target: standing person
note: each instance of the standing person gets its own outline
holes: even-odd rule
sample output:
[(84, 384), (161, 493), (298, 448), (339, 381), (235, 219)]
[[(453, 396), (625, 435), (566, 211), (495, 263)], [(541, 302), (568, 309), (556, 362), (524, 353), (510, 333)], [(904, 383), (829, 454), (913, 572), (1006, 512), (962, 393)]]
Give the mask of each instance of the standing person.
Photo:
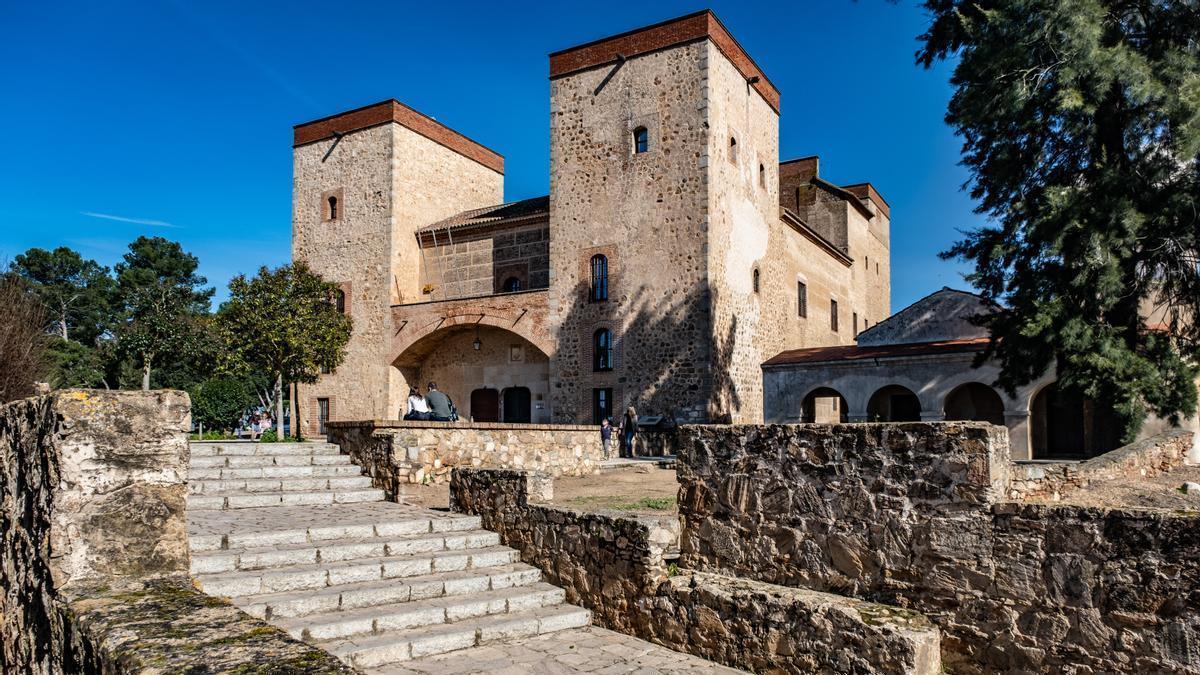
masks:
[(430, 419), (434, 421), (453, 421), (454, 411), (453, 404), (450, 397), (438, 390), (436, 382), (428, 382), (426, 398), (430, 412)]
[(402, 419), (409, 420), (429, 420), (431, 412), (429, 405), (424, 396), (420, 395), (419, 389), (411, 386), (408, 398), (408, 410)]
[(608, 460), (610, 456), (613, 429), (607, 417), (602, 419), (600, 430), (603, 450), (603, 456), (604, 460)]
[(635, 445), (636, 435), (638, 431), (638, 416), (634, 406), (629, 406), (622, 420), (622, 431), (624, 442), (622, 452), (624, 457), (632, 457), (636, 456)]

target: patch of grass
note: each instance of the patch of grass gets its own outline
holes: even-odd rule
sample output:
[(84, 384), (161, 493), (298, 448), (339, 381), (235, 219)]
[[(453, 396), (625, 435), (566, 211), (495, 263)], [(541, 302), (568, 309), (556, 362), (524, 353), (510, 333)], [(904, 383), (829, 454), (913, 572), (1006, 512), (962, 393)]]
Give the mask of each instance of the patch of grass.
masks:
[(675, 496), (661, 497), (644, 497), (630, 501), (628, 496), (618, 495), (611, 496), (594, 496), (580, 497), (569, 501), (567, 505), (585, 508), (599, 508), (623, 511), (643, 511), (647, 510), (662, 511), (671, 510), (676, 507), (677, 500)]

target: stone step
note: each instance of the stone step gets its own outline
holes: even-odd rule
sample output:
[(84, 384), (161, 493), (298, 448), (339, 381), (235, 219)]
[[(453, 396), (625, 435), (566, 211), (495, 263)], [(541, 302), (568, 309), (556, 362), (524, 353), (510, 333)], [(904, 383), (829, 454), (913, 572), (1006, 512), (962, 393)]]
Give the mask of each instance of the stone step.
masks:
[(239, 479), (219, 480), (200, 479), (188, 481), (188, 494), (222, 494), (246, 492), (257, 493), (264, 492), (330, 490), (339, 490), (370, 487), (372, 483), (371, 476), (321, 476), (311, 477)]
[(233, 603), (251, 615), (266, 620), (294, 617), (404, 602), (463, 595), (530, 585), (541, 581), (541, 571), (522, 562), (500, 566), (376, 581), (344, 584), (317, 589), (239, 596), (232, 598)]
[(340, 465), (270, 466), (234, 468), (210, 467), (189, 467), (188, 476), (189, 480), (237, 480), (242, 479), (327, 477), (357, 475), (363, 474), (361, 467), (348, 462)]
[(526, 586), (478, 592), (473, 594), (394, 603), (356, 609), (347, 609), (293, 618), (280, 618), (273, 623), (297, 639), (312, 641), (328, 640), (366, 634), (377, 634), (451, 623), (471, 618), (520, 612), (564, 603), (565, 593), (562, 589), (540, 582)]
[(349, 561), (319, 563), (264, 570), (242, 571), (210, 575), (197, 575), (196, 580), (205, 593), (216, 596), (231, 597), (307, 589), (316, 589), (350, 583), (419, 576), (442, 572), (492, 567), (519, 562), (519, 552), (506, 547), (487, 547), (475, 549), (358, 559)]
[(370, 488), (368, 489), (349, 489), (306, 491), (238, 492), (211, 495), (194, 494), (187, 496), (187, 509), (192, 510), (221, 510), (278, 506), (306, 506), (384, 501), (385, 495), (382, 490)]
[(340, 454), (340, 450), (337, 445), (326, 443), (272, 443), (241, 442), (237, 443), (190, 443), (191, 457), (212, 456), (285, 455), (303, 455), (307, 454), (332, 455)]
[(589, 610), (567, 605), (555, 605), (515, 613), (474, 618), (413, 630), (392, 631), (319, 642), (316, 645), (331, 652), (348, 664), (358, 668), (372, 668), (503, 640), (526, 637), (584, 626), (591, 622)]
[[(481, 517), (459, 514), (435, 514), (427, 512), (431, 517), (414, 517), (388, 501), (371, 506), (370, 519), (363, 522), (352, 522), (335, 506), (314, 509), (278, 507), (260, 511), (243, 510), (230, 520), (230, 515), (222, 514), (227, 520), (223, 528), (212, 523), (215, 513), (204, 514), (207, 533), (189, 533), (189, 546), (193, 553), (223, 550), (273, 546), (356, 538), (390, 538), (431, 533), (443, 533), (476, 530), (481, 527)], [(322, 519), (306, 527), (287, 527), (282, 525), (297, 517), (299, 511), (310, 515), (325, 510)], [(263, 527), (261, 523), (252, 528), (239, 527), (241, 518), (280, 523), (280, 527)]]
[(298, 454), (296, 455), (225, 455), (192, 457), (189, 462), (189, 469), (204, 468), (243, 468), (277, 466), (328, 466), (333, 465), (348, 466), (354, 464), (348, 455), (332, 454)]
[(497, 533), (485, 529), (445, 533), (427, 533), (396, 537), (351, 538), (247, 548), (233, 548), (209, 552), (194, 552), (191, 558), (191, 574), (210, 574), (246, 570), (270, 569), (299, 565), (436, 552), (440, 551), (485, 548), (499, 545), (500, 539)]

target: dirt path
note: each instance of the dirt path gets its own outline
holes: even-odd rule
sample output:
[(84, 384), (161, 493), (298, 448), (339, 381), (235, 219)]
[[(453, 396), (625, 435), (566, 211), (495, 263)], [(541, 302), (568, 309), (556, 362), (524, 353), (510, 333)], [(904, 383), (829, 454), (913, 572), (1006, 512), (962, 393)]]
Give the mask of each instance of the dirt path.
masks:
[[(1200, 511), (1200, 496), (1184, 494), (1179, 488), (1187, 481), (1200, 483), (1200, 466), (1179, 467), (1170, 472), (1149, 478), (1129, 479), (1096, 484), (1064, 495), (1061, 501), (1053, 503), (1084, 506), (1117, 508), (1122, 507), (1147, 508), (1159, 508), (1177, 510)], [(1045, 497), (1029, 501), (1050, 502)]]

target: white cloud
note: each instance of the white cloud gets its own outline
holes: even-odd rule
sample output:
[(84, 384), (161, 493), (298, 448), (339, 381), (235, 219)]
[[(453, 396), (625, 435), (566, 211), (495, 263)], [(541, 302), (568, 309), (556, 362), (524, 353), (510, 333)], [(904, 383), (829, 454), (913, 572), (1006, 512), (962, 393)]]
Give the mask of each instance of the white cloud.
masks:
[(81, 212), (81, 215), (120, 222), (136, 224), (149, 226), (181, 229), (182, 226), (159, 220), (139, 218), (135, 218), (92, 212)]

